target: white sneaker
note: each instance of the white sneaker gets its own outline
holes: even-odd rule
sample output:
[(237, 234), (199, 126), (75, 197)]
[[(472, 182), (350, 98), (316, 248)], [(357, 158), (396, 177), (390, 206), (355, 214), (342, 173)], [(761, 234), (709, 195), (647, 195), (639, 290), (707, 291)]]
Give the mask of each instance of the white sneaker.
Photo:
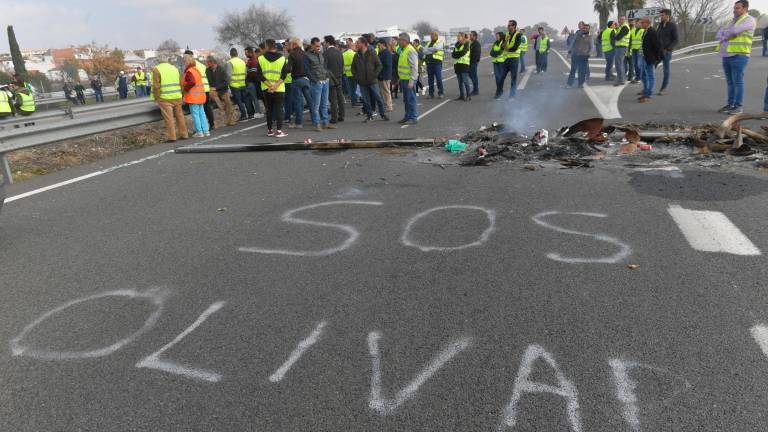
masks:
[(210, 137), (211, 135), (209, 131), (205, 132), (204, 131), (204, 136), (206, 137)]
[(278, 138), (286, 137), (287, 135), (287, 133), (286, 133), (281, 130), (277, 130), (276, 134), (274, 136)]
[(263, 118), (264, 116), (264, 114), (260, 113), (255, 113), (253, 117), (254, 118)]
[(198, 132), (193, 135), (194, 138), (200, 138), (205, 137), (204, 133), (202, 132)]

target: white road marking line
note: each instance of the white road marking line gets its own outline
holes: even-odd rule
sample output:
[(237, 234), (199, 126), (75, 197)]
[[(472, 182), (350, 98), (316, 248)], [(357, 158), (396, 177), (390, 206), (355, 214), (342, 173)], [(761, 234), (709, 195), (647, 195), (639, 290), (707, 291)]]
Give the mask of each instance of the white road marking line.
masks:
[[(451, 101), (450, 99), (447, 99), (424, 113), (417, 118), (418, 121), (422, 120), (425, 117)], [(408, 128), (409, 125), (405, 125), (401, 126), (401, 130), (402, 129)]]
[(762, 324), (756, 325), (751, 328), (751, 334), (761, 349), (764, 355), (768, 358), (768, 326)]
[[(714, 52), (709, 52), (705, 53), (686, 56), (678, 58), (673, 58), (670, 62), (675, 62), (689, 59), (694, 58), (711, 55), (719, 55), (719, 51), (712, 51)], [(757, 47), (753, 47), (753, 51), (758, 49), (762, 49), (762, 46), (755, 46)]]
[(78, 182), (123, 168), (141, 163), (150, 160), (155, 159), (175, 151), (169, 150), (160, 153), (136, 160), (122, 164), (71, 179), (51, 185), (23, 193), (4, 199), (6, 204), (14, 201), (32, 196)]
[[(583, 89), (595, 107), (603, 118), (607, 119), (622, 118), (618, 108), (618, 99), (624, 87), (602, 86), (590, 87), (586, 82)], [(572, 64), (557, 50), (553, 51), (558, 55), (569, 70)], [(602, 97), (606, 99), (607, 103), (600, 99)]]
[(529, 66), (526, 70), (522, 79), (518, 85), (517, 90), (524, 90), (526, 87), (531, 75), (533, 72), (535, 68), (535, 66)]
[(269, 378), (270, 382), (276, 383), (282, 380), (285, 375), (290, 369), (301, 357), (308, 349), (318, 341), (327, 323), (326, 321), (322, 321), (317, 326), (310, 335), (310, 336), (300, 342), (290, 355), (288, 360), (275, 371)]
[(728, 253), (736, 255), (751, 256), (761, 255), (761, 251), (721, 212), (713, 211), (701, 211), (685, 209), (676, 205), (672, 205), (667, 210), (680, 229), (692, 248), (700, 251), (709, 252)]

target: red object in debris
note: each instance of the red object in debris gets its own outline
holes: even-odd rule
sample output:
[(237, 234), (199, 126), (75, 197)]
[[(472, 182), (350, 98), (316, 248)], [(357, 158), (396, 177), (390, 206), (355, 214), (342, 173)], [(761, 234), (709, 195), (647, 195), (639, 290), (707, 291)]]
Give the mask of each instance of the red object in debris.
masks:
[(649, 144), (639, 144), (638, 147), (641, 151), (650, 151), (652, 150), (652, 146)]

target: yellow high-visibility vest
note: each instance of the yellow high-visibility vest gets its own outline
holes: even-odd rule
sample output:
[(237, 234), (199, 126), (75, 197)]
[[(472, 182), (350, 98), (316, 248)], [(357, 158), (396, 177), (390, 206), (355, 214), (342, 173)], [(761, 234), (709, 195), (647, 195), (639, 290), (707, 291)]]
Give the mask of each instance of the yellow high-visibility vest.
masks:
[(521, 37), (520, 51), (521, 53), (525, 53), (528, 52), (528, 40), (527, 36), (523, 34)]
[[(507, 50), (513, 46), (518, 32), (515, 32), (511, 37), (508, 31), (505, 36), (505, 42), (504, 46), (505, 50)], [(522, 45), (522, 39), (521, 43), (517, 50), (513, 52), (507, 51), (506, 52), (506, 58), (520, 58), (520, 48)]]
[(182, 99), (182, 92), (180, 82), (180, 74), (178, 69), (169, 63), (165, 62), (157, 64), (156, 68), (160, 76), (160, 95), (154, 95), (156, 100), (158, 99), (167, 100), (175, 100)]
[(630, 33), (631, 31), (628, 24), (624, 23), (621, 27), (622, 28), (626, 28), (627, 30), (627, 34), (623, 37), (620, 39), (615, 41), (615, 46), (618, 47), (629, 47), (630, 43)]
[(454, 47), (454, 52), (463, 52), (462, 57), (455, 60), (455, 64), (459, 65), (462, 64), (470, 65), (470, 51), (466, 42)]
[(147, 84), (146, 75), (143, 71), (138, 71), (135, 73), (136, 85), (142, 86), (146, 86)]
[(286, 84), (292, 84), (292, 74), (290, 73), (288, 73), (284, 82)]
[(207, 93), (210, 92), (210, 87), (209, 82), (206, 75), (206, 66), (200, 62), (196, 60), (196, 69), (200, 72), (205, 92)]
[(541, 36), (539, 39), (538, 52), (542, 53), (546, 52), (549, 47), (549, 38), (546, 36)]
[[(491, 50), (492, 58), (492, 63), (502, 63), (505, 61), (506, 57), (503, 51), (503, 47), (504, 41), (500, 40), (494, 44)], [(497, 56), (493, 56), (494, 53)]]
[(352, 77), (352, 65), (354, 57), (356, 53), (352, 49), (348, 49), (343, 53), (344, 69), (344, 75), (348, 77)]
[[(268, 83), (277, 83), (280, 79), (283, 67), (286, 62), (286, 58), (282, 56), (271, 62), (266, 59), (265, 56), (260, 56), (258, 60), (262, 73), (267, 82), (263, 82), (261, 84), (261, 89), (266, 91), (269, 87)], [(285, 93), (285, 84), (284, 82), (279, 85), (275, 91), (279, 93)]]
[(602, 52), (605, 53), (612, 51), (614, 49), (611, 43), (611, 37), (614, 33), (614, 29), (608, 28), (603, 31), (601, 36), (602, 46)]
[(10, 113), (12, 112), (9, 95), (8, 94), (5, 90), (0, 90), (0, 114), (6, 113)]
[(408, 63), (408, 59), (410, 52), (414, 50), (413, 46), (409, 44), (406, 48), (403, 49), (399, 56), (398, 63), (398, 75), (400, 80), (411, 80), (413, 71), (409, 62)]
[(238, 57), (233, 57), (228, 61), (232, 66), (232, 72), (230, 86), (232, 88), (242, 88), (246, 86), (246, 78), (247, 66), (245, 62)]
[[(727, 53), (741, 55), (750, 55), (752, 50), (753, 36), (753, 31), (749, 30), (742, 32), (735, 38), (728, 40)], [(734, 27), (740, 24), (750, 16), (749, 15), (745, 13), (735, 22)]]
[[(444, 50), (441, 49), (436, 51), (432, 54), (432, 58), (434, 61), (438, 61), (442, 62), (444, 59)], [(438, 41), (431, 41), (426, 45), (431, 48), (435, 46), (437, 43), (441, 43), (440, 39), (436, 40)]]
[(645, 32), (645, 29), (639, 28), (634, 28), (631, 38), (631, 44), (632, 50), (640, 50), (642, 47), (642, 43)]
[(19, 108), (22, 111), (30, 113), (34, 113), (36, 111), (36, 107), (33, 94), (20, 91), (16, 94), (21, 98), (22, 102)]

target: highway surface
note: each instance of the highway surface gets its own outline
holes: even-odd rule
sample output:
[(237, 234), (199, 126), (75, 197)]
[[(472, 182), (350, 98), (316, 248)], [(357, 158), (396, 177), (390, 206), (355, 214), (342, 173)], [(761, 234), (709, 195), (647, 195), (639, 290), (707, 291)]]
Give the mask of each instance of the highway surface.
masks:
[[(765, 431), (768, 424), (768, 295), (765, 289), (768, 224), (765, 217), (768, 182), (763, 174), (746, 170), (713, 170), (684, 165), (675, 175), (605, 164), (589, 170), (562, 170), (550, 165), (532, 172), (504, 162), (483, 169), (423, 164), (426, 152), (381, 151), (172, 154), (169, 146), (159, 146), (13, 185), (0, 218), (1, 267), (0, 342), (0, 430), (17, 431)], [(676, 60), (670, 93), (645, 106), (634, 103), (639, 86), (628, 86), (619, 95), (594, 68), (589, 91), (563, 89), (567, 67), (553, 52), (547, 74), (524, 76), (516, 101), (493, 101), (489, 63), (482, 64), (481, 95), (468, 102), (419, 98), (420, 124), (404, 128), (394, 122), (403, 115), (400, 99), (390, 122), (363, 124), (353, 111), (335, 132), (290, 131), (286, 142), (341, 138), (425, 138), (454, 135), (493, 121), (503, 121), (526, 133), (542, 127), (551, 129), (606, 112), (617, 112), (623, 121), (717, 121), (724, 117), (714, 112), (724, 104), (725, 85), (716, 55)], [(208, 144), (272, 142), (260, 121), (218, 130)], [(761, 111), (768, 59), (756, 56), (748, 69), (746, 111)], [(447, 96), (457, 96), (456, 80), (448, 70)]]

